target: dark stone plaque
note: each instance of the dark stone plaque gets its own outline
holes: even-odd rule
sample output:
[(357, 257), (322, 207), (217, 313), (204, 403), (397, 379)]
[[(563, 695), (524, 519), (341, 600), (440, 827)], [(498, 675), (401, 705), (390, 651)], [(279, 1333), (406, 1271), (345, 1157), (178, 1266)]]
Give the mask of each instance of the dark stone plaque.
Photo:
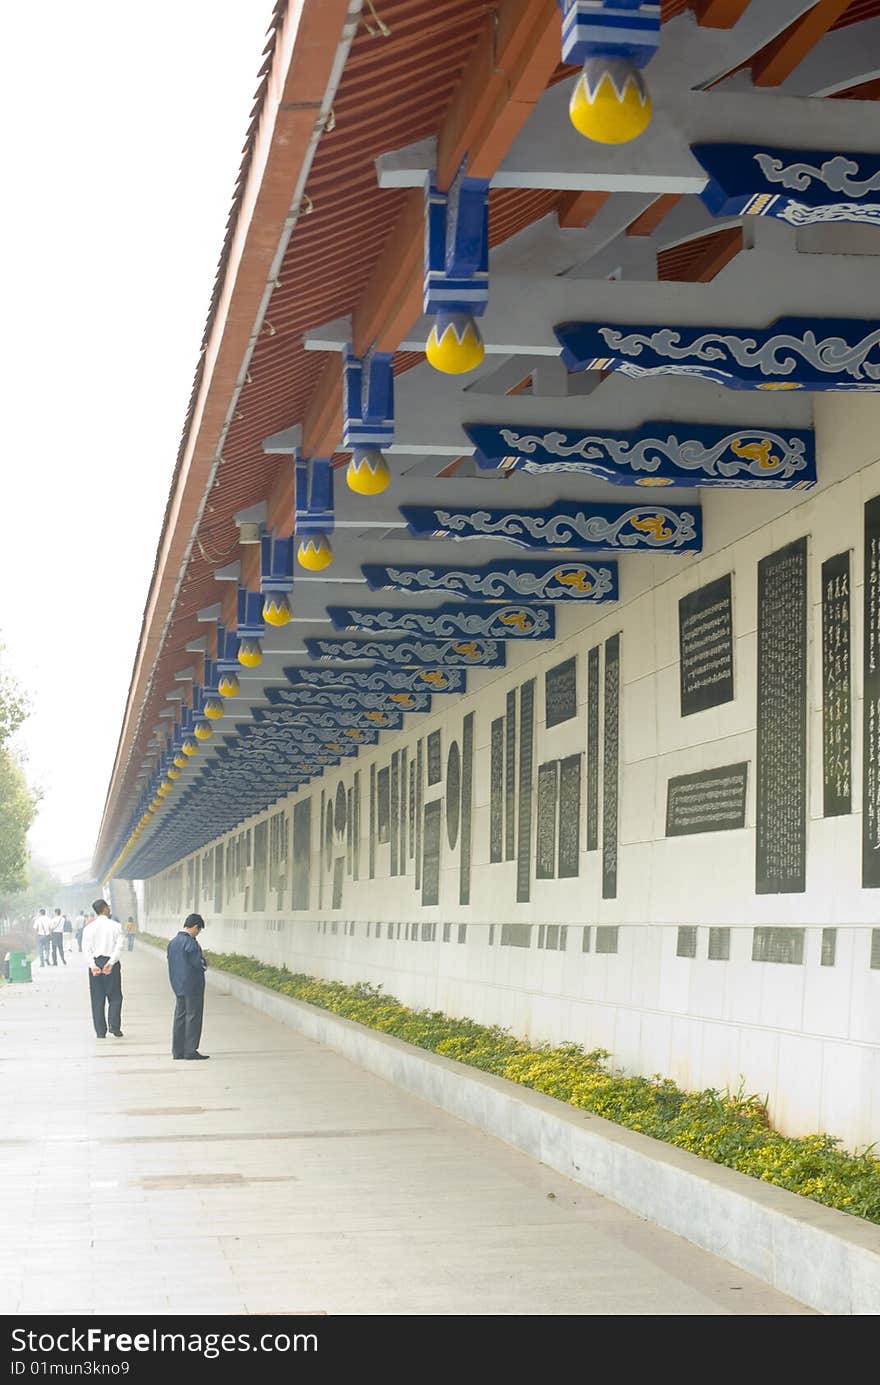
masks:
[(556, 835), (558, 772), (558, 761), (554, 760), (540, 765), (538, 771), (537, 796), (536, 863), (536, 879), (551, 879), (555, 877), (556, 855)]
[(422, 876), (422, 895), (421, 902), (423, 906), (433, 906), (439, 904), (440, 859), (442, 801), (434, 800), (424, 805), (423, 865)]
[(407, 837), (408, 815), (407, 805), (408, 773), (408, 760), (407, 751), (404, 747), (400, 753), (400, 799), (399, 822), (399, 873), (404, 876), (407, 872)]
[(422, 829), (423, 807), (424, 757), (424, 741), (420, 738), (417, 745), (416, 786), (416, 802), (415, 823), (416, 839), (415, 862), (415, 889), (420, 889), (422, 862)]
[(324, 878), (323, 845), (323, 838), (325, 814), (325, 792), (322, 788), (320, 800), (320, 815), (317, 834), (318, 896), (318, 907), (320, 910), (323, 906)]
[(576, 658), (572, 657), (548, 671), (545, 676), (545, 717), (546, 727), (550, 728), (576, 716), (577, 705)]
[(347, 795), (346, 838), (346, 870), (351, 875), (353, 866), (353, 789), (349, 788)]
[(409, 765), (409, 800), (408, 807), (409, 829), (409, 855), (412, 859), (415, 854), (415, 824), (416, 802), (416, 766), (414, 758)]
[(587, 723), (587, 836), (586, 847), (588, 851), (598, 850), (599, 804), (599, 698), (600, 676), (600, 650), (598, 645), (590, 649), (588, 656)]
[(446, 817), (447, 835), (450, 848), (454, 849), (458, 840), (461, 806), (461, 758), (457, 742), (453, 741), (449, 746), (446, 771)]
[(376, 816), (377, 798), (376, 766), (371, 764), (369, 782), (369, 877), (372, 881), (375, 877), (377, 830)]
[(620, 665), (620, 635), (616, 635), (605, 641), (604, 751), (603, 770), (603, 849), (602, 871), (603, 898), (610, 899), (617, 897), (618, 837)]
[(517, 902), (528, 902), (530, 898), (531, 864), (531, 838), (533, 783), (534, 723), (534, 699), (535, 679), (530, 679), (522, 685), (520, 690), (519, 791), (517, 834)]
[(356, 771), (354, 777), (353, 812), (353, 877), (355, 881), (359, 879), (361, 831), (361, 771)]
[(823, 812), (826, 817), (850, 814), (852, 810), (851, 775), (851, 685), (850, 554), (845, 551), (822, 564), (822, 659), (823, 681)]
[(346, 792), (341, 782), (337, 787), (334, 805), (334, 824), (336, 834), (340, 836), (346, 831), (347, 819), (347, 807)]
[(473, 765), (474, 753), (474, 713), (469, 713), (464, 717), (463, 726), (461, 794), (461, 831), (459, 883), (459, 904), (466, 905), (470, 904), (470, 895), (472, 840)]
[(427, 738), (427, 785), (431, 786), (440, 782), (442, 776), (441, 753), (441, 734), (439, 730), (429, 734)]
[(326, 809), (325, 844), (325, 865), (328, 870), (332, 866), (333, 858), (334, 818), (334, 805), (332, 801), (328, 801)]
[(500, 717), (492, 722), (491, 732), (490, 779), (490, 863), (502, 862), (504, 845), (503, 836), (503, 819), (504, 735), (504, 718)]
[(681, 715), (686, 716), (733, 700), (733, 631), (731, 574), (727, 575), (680, 599), (679, 607)]
[[(332, 909), (337, 910), (341, 908), (342, 902), (345, 858), (340, 856), (333, 862), (333, 878)], [(333, 928), (337, 927), (334, 923)]]
[(516, 739), (517, 735), (516, 690), (508, 692), (506, 700), (505, 792), (505, 860), (514, 860), (516, 853)]
[(880, 497), (875, 497), (865, 505), (864, 557), (863, 672), (863, 764), (862, 819), (862, 888), (880, 888)]
[(762, 559), (758, 565), (756, 820), (756, 893), (761, 894), (804, 892), (807, 795), (806, 750), (807, 708), (807, 542), (805, 537)]
[(582, 758), (580, 752), (560, 760), (559, 796), (558, 878), (573, 878), (579, 875)]
[(292, 910), (308, 910), (310, 901), (311, 812), (311, 800), (308, 798), (295, 804), (293, 811), (293, 867)]
[(748, 762), (735, 764), (671, 778), (667, 784), (666, 837), (739, 829), (745, 827)]
[(390, 851), (390, 874), (395, 877), (398, 873), (398, 866), (400, 819), (399, 784), (400, 768), (399, 751), (392, 754), (390, 773), (390, 812), (389, 829)]
[(388, 843), (390, 836), (390, 769), (386, 767), (377, 772), (377, 839), (379, 843)]

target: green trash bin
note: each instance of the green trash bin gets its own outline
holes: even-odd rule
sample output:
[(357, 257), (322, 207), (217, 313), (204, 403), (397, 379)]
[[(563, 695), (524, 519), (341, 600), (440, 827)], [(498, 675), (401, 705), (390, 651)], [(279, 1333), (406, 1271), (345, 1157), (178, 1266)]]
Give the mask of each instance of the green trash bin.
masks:
[(32, 982), (30, 958), (24, 952), (11, 952), (9, 959), (9, 983), (20, 982)]

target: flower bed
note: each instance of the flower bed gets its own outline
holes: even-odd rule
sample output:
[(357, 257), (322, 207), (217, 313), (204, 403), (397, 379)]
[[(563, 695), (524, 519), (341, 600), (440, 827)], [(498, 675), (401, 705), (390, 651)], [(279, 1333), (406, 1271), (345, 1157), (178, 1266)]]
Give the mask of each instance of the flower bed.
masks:
[[(440, 1012), (412, 1010), (368, 982), (352, 985), (320, 980), (241, 955), (206, 953), (210, 965), (425, 1049), (520, 1084), (634, 1130), (832, 1207), (880, 1224), (880, 1162), (870, 1150), (849, 1154), (834, 1137), (818, 1134), (797, 1138), (785, 1136), (770, 1127), (765, 1101), (757, 1096), (708, 1089), (689, 1094), (667, 1078), (631, 1076), (610, 1072), (605, 1049), (587, 1050), (576, 1044), (534, 1046), (497, 1027), (451, 1017)], [(144, 939), (165, 947), (166, 940), (143, 935)]]

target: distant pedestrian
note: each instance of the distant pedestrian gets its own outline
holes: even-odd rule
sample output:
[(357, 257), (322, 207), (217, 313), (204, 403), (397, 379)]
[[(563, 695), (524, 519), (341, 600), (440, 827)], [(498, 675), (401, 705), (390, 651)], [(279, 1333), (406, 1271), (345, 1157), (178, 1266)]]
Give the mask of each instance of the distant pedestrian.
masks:
[(206, 963), (197, 939), (205, 924), (203, 918), (194, 912), (186, 918), (181, 929), (168, 945), (167, 951), (170, 985), (176, 997), (172, 1035), (172, 1058), (184, 1060), (204, 1060), (210, 1057), (198, 1051), (203, 1019)]
[(87, 921), (85, 913), (81, 909), (76, 917), (75, 924), (74, 934), (77, 944), (79, 952), (82, 953), (82, 942), (83, 934)]
[(40, 966), (43, 967), (49, 964), (52, 934), (52, 922), (45, 909), (41, 907), (33, 922), (33, 926), (39, 949)]
[(59, 955), (62, 962), (66, 967), (66, 961), (64, 951), (64, 931), (65, 917), (60, 908), (56, 908), (51, 921), (52, 966), (57, 966)]
[(125, 930), (128, 952), (132, 952), (134, 947), (135, 938), (139, 930), (138, 925), (130, 915), (124, 928)]
[(94, 1026), (97, 1037), (104, 1039), (108, 1029), (116, 1037), (122, 1038), (121, 1023), (122, 994), (120, 958), (123, 944), (122, 926), (110, 916), (110, 906), (101, 898), (93, 903), (94, 917), (83, 932), (83, 950), (89, 970), (90, 996)]

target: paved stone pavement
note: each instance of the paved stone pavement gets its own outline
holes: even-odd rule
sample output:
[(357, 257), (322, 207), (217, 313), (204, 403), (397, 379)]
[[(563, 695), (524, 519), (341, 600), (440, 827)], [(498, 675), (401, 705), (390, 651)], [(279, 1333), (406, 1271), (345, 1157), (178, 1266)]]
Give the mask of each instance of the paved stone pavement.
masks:
[(3, 1204), (0, 1246), (0, 1312), (45, 1314), (94, 1312), (244, 1314), (322, 1311), (334, 1314), (788, 1315), (809, 1311), (706, 1253), (636, 1217), (228, 997), (209, 991), (204, 1044), (210, 1063), (174, 1063), (169, 1054), (171, 1000), (163, 965), (141, 945), (123, 960), (123, 1039), (97, 1040), (91, 1028), (84, 959), (74, 952), (66, 969), (35, 967), (33, 985), (0, 985), (0, 1074), (4, 1116), (0, 1129)]

